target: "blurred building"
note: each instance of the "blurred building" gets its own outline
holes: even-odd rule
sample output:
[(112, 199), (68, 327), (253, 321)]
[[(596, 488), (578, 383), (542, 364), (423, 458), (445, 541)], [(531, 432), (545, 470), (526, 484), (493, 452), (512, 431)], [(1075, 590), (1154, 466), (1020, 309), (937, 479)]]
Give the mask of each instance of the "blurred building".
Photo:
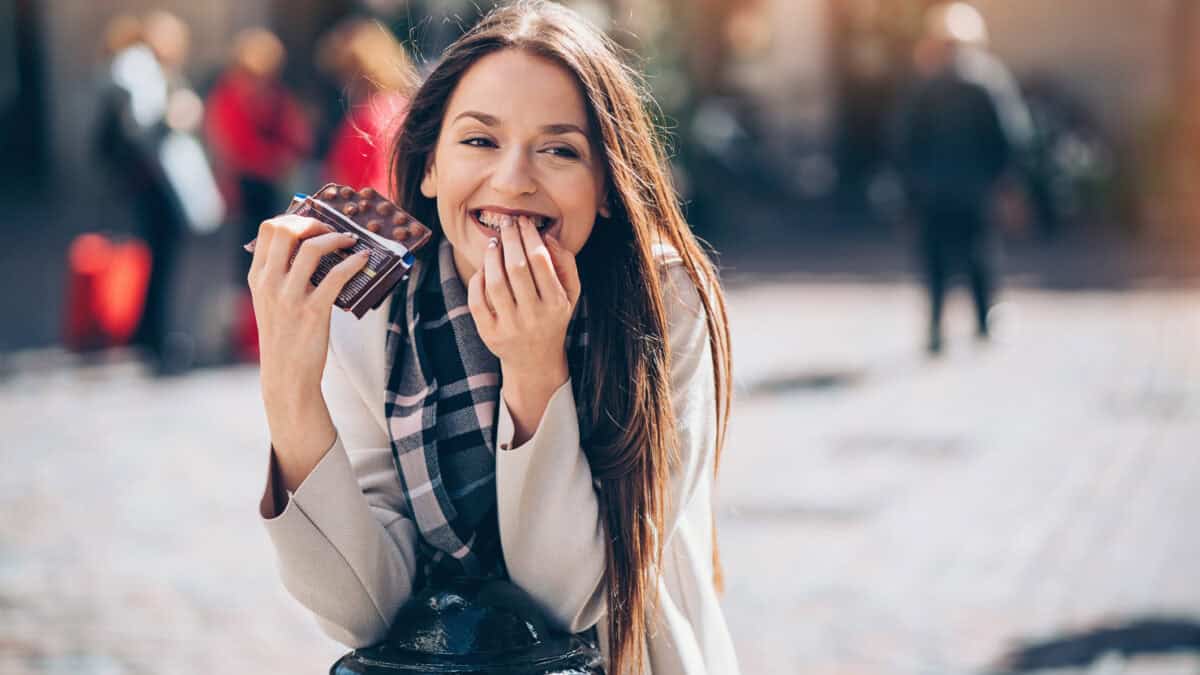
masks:
[[(723, 171), (703, 187), (719, 188), (738, 181), (802, 199), (826, 197), (840, 186), (854, 186), (855, 199), (864, 194), (883, 154), (885, 117), (910, 70), (910, 51), (929, 0), (572, 0), (568, 2), (607, 27), (618, 41), (641, 52), (657, 100), (672, 119), (682, 165), (698, 156)], [(180, 15), (192, 28), (189, 75), (202, 92), (218, 69), (236, 33), (249, 26), (265, 26), (277, 32), (290, 52), (286, 77), (316, 112), (330, 108), (330, 89), (319, 84), (311, 53), (317, 35), (348, 12), (376, 15), (429, 62), (489, 4), (489, 0), (113, 0), (0, 0), (0, 169), (6, 189), (32, 184), (65, 186), (68, 195), (49, 204), (15, 203), (12, 189), (0, 192), (20, 221), (35, 224), (0, 242), (7, 251), (20, 250), (49, 297), (58, 293), (66, 244), (74, 234), (114, 222), (112, 216), (96, 217), (98, 209), (118, 214), (122, 207), (105, 194), (88, 153), (102, 28), (113, 15), (162, 8)], [(1023, 82), (1071, 103), (1069, 108), (1090, 121), (1113, 152), (1111, 163), (1136, 173), (1124, 188), (1139, 199), (1166, 185), (1196, 197), (1187, 215), (1200, 215), (1200, 159), (1200, 4), (1193, 0), (972, 0), (988, 22), (991, 46)], [(52, 305), (39, 312), (20, 336), (0, 335), (0, 347), (56, 342), (58, 308)], [(0, 298), (0, 310), (21, 315), (33, 311), (31, 300)], [(722, 189), (692, 192), (720, 200)], [(1145, 167), (1176, 166), (1161, 176)]]
[[(112, 17), (124, 13), (142, 13), (157, 7), (171, 11), (187, 22), (192, 30), (188, 77), (201, 83), (225, 56), (233, 36), (242, 28), (271, 21), (267, 0), (212, 0), (201, 3), (178, 0), (0, 0), (0, 171), (4, 182), (0, 192), (7, 219), (0, 231), (0, 268), (5, 269), (5, 291), (0, 294), (0, 314), (20, 319), (4, 322), (0, 332), (0, 351), (58, 345), (63, 327), (67, 272), (67, 250), (73, 238), (84, 231), (132, 231), (131, 205), (114, 194), (94, 160), (92, 134), (99, 110), (100, 75), (105, 58), (102, 47), (104, 27)], [(178, 314), (197, 324), (210, 324), (210, 308), (192, 279), (184, 279)], [(216, 247), (216, 241), (206, 241), (203, 246)], [(22, 288), (37, 290), (33, 293), (16, 291)]]
[(1181, 30), (1190, 28), (1192, 38), (1199, 27), (1194, 0), (1149, 0), (1133, 3), (1122, 0), (1058, 0), (1054, 2), (983, 0), (975, 3), (988, 21), (993, 49), (1023, 77), (1046, 77), (1084, 101), (1112, 133), (1119, 137), (1151, 122), (1153, 116), (1162, 112), (1170, 100), (1177, 55), (1174, 44)]
[(160, 8), (173, 12), (188, 23), (192, 31), (188, 75), (202, 83), (209, 72), (213, 72), (225, 57), (233, 36), (242, 28), (270, 22), (270, 3), (265, 0), (212, 0), (200, 3), (177, 0), (90, 0), (84, 3), (73, 0), (40, 0), (37, 4), (41, 15), (40, 38), (42, 87), (45, 92), (48, 159), (53, 176), (90, 192), (91, 180), (86, 171), (92, 166), (88, 156), (91, 115), (96, 94), (94, 85), (99, 58), (99, 41), (104, 24), (114, 15)]
[[(815, 166), (806, 152), (814, 138), (832, 157), (842, 186), (870, 179), (884, 153), (885, 120), (897, 94), (911, 73), (911, 53), (924, 10), (940, 0), (697, 0), (616, 0), (616, 4), (636, 33), (655, 35), (656, 6), (668, 5), (670, 28), (683, 28), (686, 35), (674, 40), (682, 50), (689, 78), (699, 94), (735, 98), (768, 143), (755, 151), (767, 154), (784, 147), (800, 166), (781, 166), (804, 177)], [(1013, 69), (1020, 82), (1076, 118), (1070, 123), (1091, 125), (1114, 156), (1097, 160), (1123, 163), (1127, 171), (1141, 171), (1154, 160), (1151, 138), (1200, 84), (1200, 39), (1200, 4), (1192, 0), (1150, 0), (1136, 4), (1122, 0), (975, 0), (971, 3), (986, 17), (992, 50)], [(1129, 189), (1145, 189), (1140, 181)]]
[[(908, 51), (927, 0), (591, 0), (570, 3), (614, 16), (614, 25), (638, 34), (630, 46), (651, 49), (664, 42), (681, 53), (683, 74), (694, 95), (738, 98), (770, 137), (831, 141), (839, 134), (851, 135), (863, 147), (855, 152), (874, 152), (878, 122), (898, 83), (908, 74)], [(99, 29), (112, 14), (162, 7), (178, 13), (194, 28), (192, 77), (200, 84), (218, 65), (233, 34), (250, 25), (267, 25), (278, 32), (295, 58), (289, 60), (289, 79), (302, 84), (313, 75), (305, 55), (322, 29), (355, 8), (390, 17), (402, 35), (410, 29), (427, 36), (436, 27), (424, 15), (435, 13), (471, 20), (459, 3), (431, 3), (420, 0), (214, 0), (203, 4), (178, 0), (99, 0), (83, 3), (72, 0), (0, 0), (0, 135), (43, 147), (55, 173), (83, 167), (88, 108)], [(1181, 78), (1179, 62), (1194, 55), (1177, 46), (1192, 44), (1200, 12), (1192, 11), (1192, 0), (1150, 0), (1134, 3), (1117, 0), (975, 0), (988, 22), (993, 49), (1025, 80), (1049, 82), (1083, 103), (1120, 144), (1152, 122), (1168, 105)]]

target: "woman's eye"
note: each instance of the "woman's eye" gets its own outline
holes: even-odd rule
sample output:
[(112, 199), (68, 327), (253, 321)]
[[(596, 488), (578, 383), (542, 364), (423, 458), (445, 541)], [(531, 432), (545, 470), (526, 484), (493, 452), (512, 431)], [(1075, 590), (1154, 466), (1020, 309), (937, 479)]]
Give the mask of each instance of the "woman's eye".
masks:
[(462, 144), (474, 147), (495, 147), (495, 144), (490, 139), (482, 137), (472, 137), (462, 141)]
[(579, 154), (572, 148), (564, 146), (557, 146), (546, 149), (548, 152), (556, 156), (567, 158), (578, 158)]

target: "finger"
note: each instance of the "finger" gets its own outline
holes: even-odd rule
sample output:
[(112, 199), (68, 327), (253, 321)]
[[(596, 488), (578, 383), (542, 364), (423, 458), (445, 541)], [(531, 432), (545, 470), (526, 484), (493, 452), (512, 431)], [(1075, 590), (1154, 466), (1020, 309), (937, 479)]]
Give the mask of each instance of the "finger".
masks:
[(351, 233), (338, 232), (313, 236), (303, 240), (289, 270), (285, 276), (283, 288), (285, 293), (298, 296), (307, 294), (312, 285), (311, 280), (323, 257), (335, 252), (341, 259), (352, 252), (340, 250), (357, 243), (357, 237)]
[(537, 288), (530, 271), (520, 230), (519, 217), (506, 217), (501, 222), (501, 249), (505, 271), (515, 299), (518, 305), (535, 303), (539, 298)]
[(290, 214), (285, 214), (266, 221), (272, 225), (273, 234), (264, 269), (265, 276), (281, 276), (286, 274), (297, 245), (303, 239), (332, 231), (331, 227), (314, 219)]
[(479, 269), (470, 279), (468, 285), (468, 307), (480, 332), (490, 332), (495, 319), (494, 314), (488, 304), (485, 296), (483, 271)]
[(488, 292), (487, 288), (489, 283), (485, 268), (481, 267), (477, 272), (480, 278), (480, 286), (482, 293), (482, 300), (490, 314), (494, 317), (495, 315), (495, 309), (488, 296)]
[(363, 249), (349, 256), (332, 268), (319, 285), (314, 288), (309, 294), (310, 298), (322, 306), (332, 306), (348, 281), (365, 266), (369, 259), (369, 249)]
[(575, 255), (561, 245), (558, 239), (553, 236), (547, 236), (545, 240), (547, 249), (551, 256), (558, 279), (566, 293), (573, 307), (577, 301), (581, 291), (581, 285)]
[(497, 317), (511, 313), (515, 305), (515, 299), (507, 281), (499, 241), (492, 237), (484, 254), (485, 290), (486, 297)]
[(260, 276), (265, 265), (274, 234), (274, 227), (267, 224), (271, 221), (263, 221), (260, 225), (255, 241), (255, 249), (252, 255), (252, 261), (248, 275), (248, 280), (255, 279)]
[(523, 215), (520, 219), (520, 232), (530, 272), (540, 297), (545, 298), (551, 293), (562, 292), (562, 287), (556, 277), (553, 263), (546, 245), (538, 231), (532, 218)]

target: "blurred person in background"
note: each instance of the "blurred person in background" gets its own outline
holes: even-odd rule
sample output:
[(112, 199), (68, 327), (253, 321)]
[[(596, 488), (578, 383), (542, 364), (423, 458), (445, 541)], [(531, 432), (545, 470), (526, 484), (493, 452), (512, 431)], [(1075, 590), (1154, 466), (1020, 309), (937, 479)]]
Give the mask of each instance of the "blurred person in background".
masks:
[(120, 16), (109, 22), (105, 32), (105, 51), (110, 57), (102, 83), (98, 118), (93, 133), (94, 153), (105, 174), (114, 177), (113, 187), (129, 200), (134, 214), (135, 233), (146, 242), (151, 254), (151, 268), (142, 315), (131, 343), (142, 349), (157, 374), (169, 374), (189, 367), (188, 347), (170, 333), (169, 308), (172, 281), (187, 220), (187, 216), (160, 151), (173, 126), (187, 126), (197, 115), (198, 99), (183, 77), (190, 37), (188, 27), (178, 17), (163, 11), (152, 11), (143, 18)]
[[(142, 19), (132, 15), (119, 15), (108, 22), (104, 30), (101, 56), (102, 62), (98, 75), (98, 112), (92, 131), (92, 149), (94, 157), (101, 167), (100, 175), (111, 182), (110, 187), (117, 192), (131, 191), (135, 194), (151, 181), (152, 168), (149, 164), (150, 156), (145, 149), (146, 133), (134, 113), (135, 91), (133, 77), (139, 67), (147, 71), (153, 68), (154, 55), (142, 40)], [(144, 120), (149, 117), (143, 113), (139, 116)], [(144, 108), (145, 104), (139, 101), (140, 107)]]
[(318, 63), (341, 84), (347, 111), (334, 133), (325, 163), (325, 173), (328, 180), (358, 188), (369, 186), (384, 194), (390, 194), (388, 175), (390, 143), (403, 120), (408, 101), (407, 95), (416, 85), (415, 69), (404, 48), (391, 32), (375, 21), (354, 18), (334, 27), (322, 39), (318, 49)]
[[(286, 207), (281, 185), (311, 148), (311, 127), (299, 103), (279, 79), (287, 55), (283, 43), (272, 33), (259, 27), (243, 31), (236, 37), (229, 65), (208, 96), (204, 128), (209, 147), (214, 154), (226, 196), (235, 206), (236, 218), (242, 226), (241, 240), (248, 241), (256, 235), (260, 223)], [(239, 251), (236, 270), (238, 284), (243, 286), (250, 266), (250, 259)]]
[(986, 51), (987, 29), (981, 14), (967, 3), (957, 2), (933, 6), (925, 16), (924, 31), (913, 54), (917, 78), (899, 108), (894, 123), (897, 162), (912, 210), (919, 222), (918, 247), (930, 303), (928, 350), (937, 355), (943, 348), (942, 318), (947, 279), (959, 268), (965, 268), (974, 300), (977, 337), (985, 340), (989, 336), (988, 314), (995, 288), (995, 259), (997, 246), (989, 222), (989, 210), (998, 185), (1031, 135), (1031, 122), (1012, 77), (1000, 61)]

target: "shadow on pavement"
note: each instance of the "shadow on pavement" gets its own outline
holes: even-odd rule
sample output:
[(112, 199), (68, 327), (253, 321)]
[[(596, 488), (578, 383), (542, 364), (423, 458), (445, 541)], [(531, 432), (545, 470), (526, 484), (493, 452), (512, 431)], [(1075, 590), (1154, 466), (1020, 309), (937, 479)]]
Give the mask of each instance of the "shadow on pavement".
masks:
[(1064, 634), (1048, 640), (1025, 643), (1004, 656), (991, 672), (995, 675), (1019, 673), (1051, 668), (1086, 667), (1109, 653), (1118, 653), (1127, 658), (1142, 655), (1173, 653), (1200, 653), (1200, 623), (1180, 617), (1151, 617), (1133, 620), (1123, 625), (1103, 626), (1082, 632)]
[(751, 383), (745, 390), (746, 396), (772, 396), (800, 392), (821, 392), (848, 387), (858, 384), (864, 379), (866, 373), (855, 370), (813, 370), (809, 371), (776, 374)]

